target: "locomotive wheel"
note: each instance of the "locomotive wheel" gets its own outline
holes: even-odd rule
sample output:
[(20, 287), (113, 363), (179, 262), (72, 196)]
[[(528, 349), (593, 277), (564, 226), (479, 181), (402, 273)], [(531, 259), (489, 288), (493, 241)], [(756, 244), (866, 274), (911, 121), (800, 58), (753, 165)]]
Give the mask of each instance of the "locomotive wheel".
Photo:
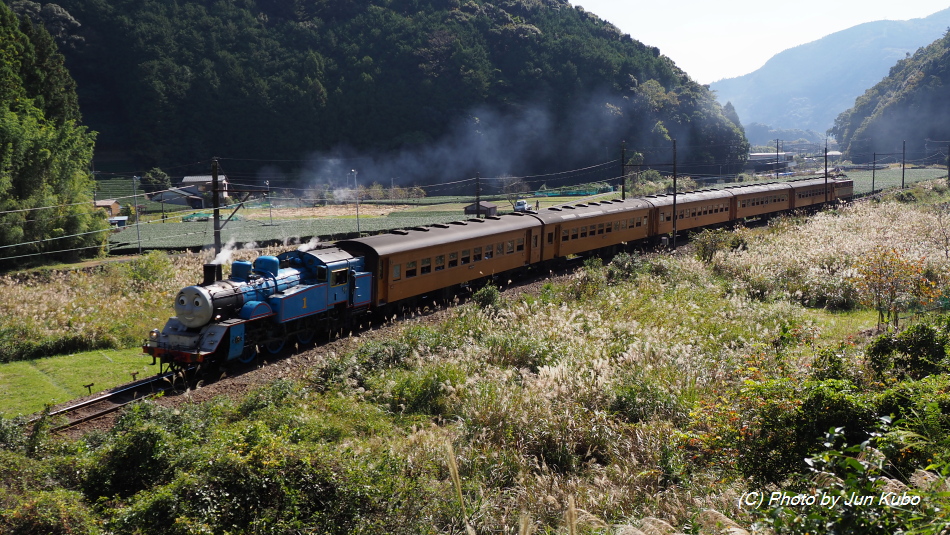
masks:
[(271, 355), (276, 355), (280, 353), (283, 349), (285, 345), (286, 341), (283, 339), (279, 339), (277, 340), (273, 340), (264, 344), (263, 346), (266, 352)]
[(245, 347), (242, 353), (237, 360), (244, 364), (248, 364), (252, 362), (257, 359), (258, 353), (254, 345)]
[(313, 340), (315, 336), (315, 331), (309, 329), (297, 333), (296, 337), (297, 341), (300, 345), (309, 345)]

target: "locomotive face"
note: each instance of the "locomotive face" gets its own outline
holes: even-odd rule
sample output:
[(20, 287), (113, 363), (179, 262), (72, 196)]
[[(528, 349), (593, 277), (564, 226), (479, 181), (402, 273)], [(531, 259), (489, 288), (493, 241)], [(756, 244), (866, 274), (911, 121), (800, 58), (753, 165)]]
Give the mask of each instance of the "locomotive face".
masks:
[(213, 313), (212, 299), (208, 291), (199, 286), (189, 286), (180, 291), (176, 298), (174, 307), (178, 320), (187, 327), (192, 328), (202, 327), (211, 321)]

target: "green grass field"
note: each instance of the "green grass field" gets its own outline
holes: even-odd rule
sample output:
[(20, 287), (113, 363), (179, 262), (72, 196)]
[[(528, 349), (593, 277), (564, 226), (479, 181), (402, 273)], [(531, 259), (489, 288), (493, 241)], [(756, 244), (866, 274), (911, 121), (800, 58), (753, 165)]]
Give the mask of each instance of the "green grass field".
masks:
[(92, 393), (100, 392), (131, 381), (133, 372), (138, 372), (138, 380), (157, 373), (157, 366), (151, 366), (151, 358), (141, 353), (140, 347), (121, 350), (99, 350), (27, 361), (0, 364), (0, 414), (6, 418), (35, 413), (43, 409), (48, 404), (57, 404), (86, 395), (90, 392), (83, 386), (93, 382)]
[[(862, 194), (871, 192), (872, 184), (875, 191), (892, 188), (900, 188), (902, 180), (902, 172), (900, 168), (891, 168), (886, 170), (868, 171), (850, 171), (846, 175), (853, 180), (856, 194)], [(907, 169), (904, 173), (903, 180), (906, 187), (922, 181), (931, 180), (947, 176), (947, 170), (936, 168), (928, 168), (926, 169)]]

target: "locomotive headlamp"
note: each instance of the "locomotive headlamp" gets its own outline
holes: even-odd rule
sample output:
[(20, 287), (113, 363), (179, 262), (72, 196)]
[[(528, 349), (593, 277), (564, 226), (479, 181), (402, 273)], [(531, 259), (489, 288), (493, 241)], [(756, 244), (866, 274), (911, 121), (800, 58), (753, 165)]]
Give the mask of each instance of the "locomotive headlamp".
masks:
[(157, 328), (150, 331), (149, 336), (148, 344), (153, 347), (157, 347), (158, 341), (160, 334), (160, 332)]

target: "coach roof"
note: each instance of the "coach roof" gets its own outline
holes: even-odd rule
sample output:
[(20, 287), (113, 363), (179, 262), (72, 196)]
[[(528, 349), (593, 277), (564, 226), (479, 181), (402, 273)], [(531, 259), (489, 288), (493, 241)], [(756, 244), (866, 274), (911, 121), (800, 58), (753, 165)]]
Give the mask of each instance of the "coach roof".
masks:
[(502, 216), (468, 220), (392, 231), (388, 233), (354, 239), (337, 241), (337, 246), (345, 250), (352, 245), (362, 252), (367, 247), (374, 250), (380, 257), (404, 251), (440, 246), (471, 239), (488, 238), (494, 235), (511, 231), (521, 230), (540, 225), (539, 220), (529, 214), (507, 214)]
[(638, 198), (630, 198), (632, 199), (582, 203), (550, 207), (540, 211), (535, 216), (546, 224), (556, 224), (566, 220), (573, 220), (590, 218), (598, 216), (623, 212), (650, 209), (651, 205), (642, 199)]

